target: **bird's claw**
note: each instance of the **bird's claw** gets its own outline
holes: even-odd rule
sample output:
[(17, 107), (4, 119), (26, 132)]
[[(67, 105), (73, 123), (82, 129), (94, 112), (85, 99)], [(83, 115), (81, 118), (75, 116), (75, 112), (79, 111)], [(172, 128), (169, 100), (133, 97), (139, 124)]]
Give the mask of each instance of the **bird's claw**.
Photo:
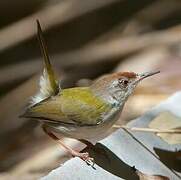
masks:
[(95, 163), (94, 160), (94, 158), (90, 157), (88, 152), (84, 152), (86, 153), (81, 153), (81, 154), (80, 158), (87, 163), (87, 164), (92, 166), (93, 167)]
[(81, 153), (74, 151), (72, 154), (73, 157), (78, 157), (87, 163), (87, 165), (94, 167), (95, 161), (94, 163), (94, 158), (90, 157), (88, 152), (82, 153)]

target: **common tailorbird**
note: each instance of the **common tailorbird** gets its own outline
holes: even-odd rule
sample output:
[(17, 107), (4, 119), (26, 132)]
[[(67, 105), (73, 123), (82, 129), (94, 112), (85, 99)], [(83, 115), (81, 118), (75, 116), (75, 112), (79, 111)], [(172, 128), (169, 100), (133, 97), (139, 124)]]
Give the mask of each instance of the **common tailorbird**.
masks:
[(27, 118), (34, 118), (42, 122), (44, 131), (50, 136), (57, 141), (69, 152), (74, 156), (78, 156), (79, 157), (87, 162), (92, 160), (88, 153), (81, 153), (74, 150), (64, 144), (53, 132), (59, 133), (67, 137), (77, 139), (85, 143), (94, 138), (106, 133), (118, 119), (122, 111), (124, 105), (128, 98), (133, 92), (135, 88), (141, 80), (158, 73), (160, 71), (142, 73), (126, 72), (121, 72), (105, 75), (99, 78), (88, 87), (78, 87), (62, 89), (60, 84), (55, 77), (49, 58), (46, 46), (42, 35), (42, 31), (38, 20), (37, 19), (38, 38), (43, 56), (44, 56), (44, 69), (43, 74), (40, 79), (40, 88), (39, 93), (32, 98), (32, 103), (27, 109), (23, 116)]

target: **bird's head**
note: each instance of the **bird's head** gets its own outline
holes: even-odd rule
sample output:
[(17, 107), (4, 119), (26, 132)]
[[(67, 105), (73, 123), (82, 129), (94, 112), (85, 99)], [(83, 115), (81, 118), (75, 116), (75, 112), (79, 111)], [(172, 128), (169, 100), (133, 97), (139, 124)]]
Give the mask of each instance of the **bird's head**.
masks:
[(123, 104), (127, 99), (133, 92), (135, 88), (139, 83), (141, 81), (146, 78), (156, 74), (160, 72), (161, 71), (155, 71), (153, 72), (140, 73), (128, 72), (121, 72), (115, 73), (108, 75), (103, 76), (96, 81), (95, 81), (91, 87), (96, 94), (100, 96), (104, 99), (112, 103), (112, 102), (115, 103), (115, 102)]

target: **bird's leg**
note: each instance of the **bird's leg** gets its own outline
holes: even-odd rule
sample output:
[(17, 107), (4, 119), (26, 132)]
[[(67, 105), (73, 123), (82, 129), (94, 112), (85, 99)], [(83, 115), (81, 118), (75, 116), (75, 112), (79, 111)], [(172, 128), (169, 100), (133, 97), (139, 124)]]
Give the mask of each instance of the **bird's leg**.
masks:
[(63, 147), (74, 157), (78, 157), (85, 161), (87, 164), (91, 164), (93, 163), (94, 165), (94, 159), (90, 157), (88, 152), (82, 153), (76, 151), (69, 147), (65, 144), (56, 136), (49, 130), (47, 129), (45, 125), (42, 126), (42, 127), (45, 133), (55, 140), (56, 141)]

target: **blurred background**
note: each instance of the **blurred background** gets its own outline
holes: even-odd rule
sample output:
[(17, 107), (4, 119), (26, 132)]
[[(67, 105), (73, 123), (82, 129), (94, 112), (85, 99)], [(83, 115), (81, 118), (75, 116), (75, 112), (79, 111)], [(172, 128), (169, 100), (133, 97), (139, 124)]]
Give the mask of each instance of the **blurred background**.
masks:
[[(29, 1), (19, 0), (2, 0), (0, 3), (0, 114), (0, 179), (36, 179), (47, 174), (52, 169), (58, 166), (71, 157), (58, 147), (59, 146), (43, 133), (38, 122), (32, 120), (22, 119), (18, 117), (23, 111), (27, 104), (31, 96), (35, 94), (38, 88), (38, 84), (39, 76), (42, 71), (42, 59), (36, 35), (36, 19), (39, 19), (44, 33), (52, 63), (61, 79), (62, 87), (85, 86), (91, 84), (91, 81), (104, 74), (119, 71), (130, 71), (141, 72), (153, 70), (162, 70), (160, 74), (142, 83), (127, 103), (118, 124), (125, 124), (131, 120), (141, 115), (146, 111), (160, 102), (181, 88), (181, 18), (181, 0), (143, 0), (139, 1), (127, 0), (89, 0), (85, 1), (81, 0), (33, 0)], [(65, 142), (73, 147), (81, 149), (83, 146), (74, 141), (65, 139)]]

